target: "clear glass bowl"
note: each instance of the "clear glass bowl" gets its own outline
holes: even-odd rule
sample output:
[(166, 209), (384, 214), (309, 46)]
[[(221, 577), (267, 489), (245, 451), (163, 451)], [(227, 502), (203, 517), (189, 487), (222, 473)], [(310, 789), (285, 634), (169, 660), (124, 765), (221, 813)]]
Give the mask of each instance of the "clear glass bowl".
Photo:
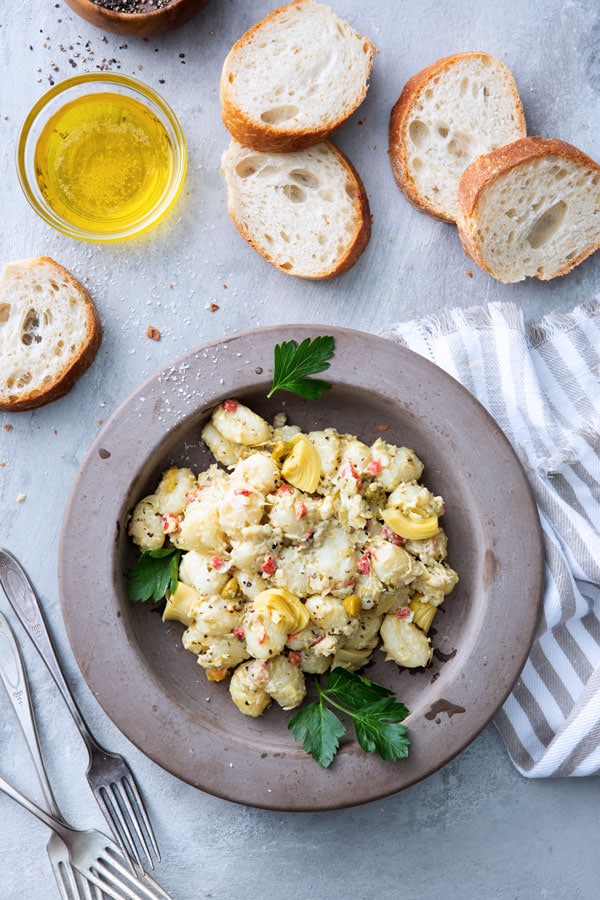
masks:
[[(75, 239), (97, 243), (122, 241), (143, 233), (159, 222), (173, 206), (182, 188), (187, 164), (187, 153), (185, 139), (181, 126), (173, 110), (153, 89), (131, 77), (110, 73), (77, 75), (56, 85), (39, 99), (29, 112), (22, 127), (17, 148), (17, 166), (20, 183), (28, 201), (41, 218), (58, 231)], [(86, 213), (83, 217), (58, 198), (55, 191), (49, 189), (49, 180), (40, 167), (40, 155), (35, 153), (42, 137), (40, 147), (47, 146), (48, 135), (53, 133), (56, 145), (58, 130), (48, 124), (85, 99), (95, 102), (94, 95), (117, 95), (135, 111), (148, 112), (154, 131), (161, 143), (164, 159), (168, 160), (160, 174), (162, 183), (139, 209), (134, 205), (126, 215), (112, 214), (108, 217), (102, 214), (94, 222), (94, 216)], [(83, 183), (89, 177), (89, 186), (109, 184), (110, 178), (101, 179), (102, 158), (94, 158), (93, 152), (86, 155), (85, 162), (76, 172), (78, 180)], [(118, 125), (110, 125), (116, 129), (113, 147), (115, 154), (117, 145), (127, 148), (130, 131), (118, 135)], [(98, 199), (105, 201), (111, 194), (98, 186)], [(78, 149), (77, 139), (71, 141), (71, 150)], [(62, 197), (70, 197), (68, 183)], [(135, 175), (140, 175), (138, 161)], [(149, 177), (157, 173), (148, 171)]]

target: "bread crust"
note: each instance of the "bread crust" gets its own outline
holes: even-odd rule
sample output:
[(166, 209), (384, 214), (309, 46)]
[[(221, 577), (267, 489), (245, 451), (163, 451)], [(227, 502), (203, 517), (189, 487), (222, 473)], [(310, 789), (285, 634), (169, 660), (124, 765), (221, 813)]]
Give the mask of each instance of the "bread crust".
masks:
[[(396, 182), (413, 207), (439, 220), (454, 223), (454, 219), (432, 205), (419, 191), (409, 170), (407, 154), (407, 124), (412, 108), (431, 81), (462, 60), (471, 58), (490, 59), (491, 55), (479, 50), (454, 54), (440, 59), (418, 72), (407, 81), (399, 98), (392, 109), (389, 126), (389, 153), (392, 170)], [(523, 137), (526, 133), (526, 123), (520, 97), (511, 74), (512, 83), (509, 82)]]
[(265, 23), (275, 19), (286, 10), (294, 7), (301, 10), (306, 0), (297, 0), (273, 11), (245, 32), (232, 47), (223, 64), (220, 81), (220, 96), (223, 123), (233, 137), (244, 146), (257, 151), (266, 152), (290, 152), (305, 149), (323, 141), (335, 132), (355, 111), (365, 98), (368, 87), (368, 80), (376, 48), (366, 36), (362, 38), (369, 52), (369, 67), (365, 83), (360, 95), (352, 107), (348, 107), (344, 114), (318, 128), (278, 129), (272, 125), (251, 119), (232, 100), (229, 89), (230, 63), (239, 49), (263, 27)]
[(68, 363), (52, 384), (41, 388), (34, 388), (30, 392), (21, 394), (18, 399), (4, 400), (0, 394), (0, 411), (15, 412), (37, 408), (58, 399), (68, 393), (79, 378), (91, 364), (101, 343), (102, 331), (100, 320), (92, 298), (84, 286), (65, 268), (50, 257), (40, 257), (26, 261), (31, 265), (51, 265), (57, 274), (73, 285), (80, 295), (82, 304), (85, 306), (87, 322), (87, 332), (85, 341), (75, 354), (71, 356)]
[[(600, 165), (582, 151), (570, 144), (559, 139), (549, 139), (538, 136), (530, 136), (518, 140), (479, 157), (466, 168), (461, 177), (458, 190), (459, 216), (457, 223), (459, 236), (465, 253), (484, 270), (496, 278), (494, 272), (486, 265), (477, 235), (477, 210), (484, 191), (499, 178), (514, 169), (537, 158), (548, 156), (557, 156), (597, 170), (600, 175)], [(570, 261), (558, 272), (551, 277), (558, 277), (566, 274), (600, 247), (600, 243), (585, 249), (579, 256)]]
[(309, 280), (325, 280), (333, 278), (350, 269), (356, 262), (369, 242), (371, 231), (371, 217), (368, 197), (361, 178), (350, 160), (330, 141), (323, 142), (344, 166), (348, 174), (349, 179), (355, 187), (356, 194), (353, 200), (355, 215), (358, 224), (344, 254), (335, 266), (319, 275), (303, 275), (296, 272), (291, 272), (279, 264), (268, 252), (263, 245), (254, 240), (237, 216), (230, 204), (228, 209), (231, 220), (241, 235), (250, 245), (256, 251), (275, 267), (288, 275)]

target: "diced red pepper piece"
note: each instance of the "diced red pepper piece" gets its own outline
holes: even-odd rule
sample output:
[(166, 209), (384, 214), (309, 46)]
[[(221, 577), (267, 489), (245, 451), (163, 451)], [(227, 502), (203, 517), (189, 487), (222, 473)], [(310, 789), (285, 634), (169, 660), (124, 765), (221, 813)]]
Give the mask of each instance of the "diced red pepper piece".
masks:
[(357, 568), (360, 574), (369, 574), (371, 569), (371, 563), (368, 554), (363, 554), (358, 561)]
[(228, 399), (222, 402), (222, 406), (225, 411), (229, 412), (233, 412), (237, 411), (238, 407), (238, 401), (234, 399)]
[(165, 534), (170, 534), (179, 530), (180, 524), (180, 518), (178, 514), (172, 513), (167, 513), (162, 515), (161, 519), (162, 529)]
[(362, 489), (362, 484), (360, 475), (358, 471), (352, 462), (348, 458), (345, 462), (341, 470), (340, 469), (340, 474), (346, 477), (353, 477), (357, 484), (356, 486), (359, 491)]
[(303, 501), (299, 501), (295, 506), (295, 514), (298, 519), (301, 519), (305, 517), (307, 511), (306, 506)]
[(291, 650), (288, 654), (288, 658), (291, 663), (296, 666), (300, 666), (302, 663), (302, 655), (300, 652)]
[(262, 572), (267, 575), (273, 575), (277, 568), (277, 561), (273, 555), (268, 554), (265, 558), (261, 566)]
[(213, 569), (220, 569), (222, 566), (224, 561), (222, 556), (218, 555), (213, 555), (210, 559), (210, 564)]
[(381, 471), (382, 467), (382, 463), (376, 459), (372, 459), (367, 466), (367, 471), (370, 475), (375, 476)]
[(405, 539), (396, 533), (390, 528), (386, 525), (383, 525), (381, 532), (382, 536), (389, 542), (397, 546), (401, 546), (405, 543)]
[(409, 618), (411, 614), (411, 611), (409, 607), (402, 607), (397, 610), (395, 614), (397, 618), (404, 619)]

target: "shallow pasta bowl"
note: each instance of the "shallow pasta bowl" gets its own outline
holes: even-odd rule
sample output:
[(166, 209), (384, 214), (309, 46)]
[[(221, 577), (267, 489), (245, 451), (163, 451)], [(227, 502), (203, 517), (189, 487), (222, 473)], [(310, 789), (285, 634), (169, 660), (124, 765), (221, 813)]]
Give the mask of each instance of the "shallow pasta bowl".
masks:
[[(543, 551), (538, 517), (525, 475), (507, 439), (479, 403), (449, 376), (425, 359), (387, 340), (351, 330), (298, 325), (262, 329), (232, 336), (190, 353), (152, 377), (116, 411), (90, 449), (73, 486), (62, 525), (59, 577), (63, 615), (77, 661), (92, 691), (115, 724), (156, 763), (196, 787), (227, 799), (265, 808), (292, 810), (330, 809), (362, 803), (402, 790), (437, 770), (472, 742), (504, 701), (522, 669), (535, 633), (542, 593)], [(401, 670), (377, 649), (365, 674), (393, 689), (409, 709), (410, 753), (408, 759), (390, 763), (363, 752), (349, 736), (329, 769), (323, 769), (295, 742), (287, 726), (291, 714), (272, 707), (258, 720), (242, 716), (230, 700), (226, 683), (212, 684), (181, 644), (182, 624), (165, 622), (146, 605), (127, 602), (126, 573), (138, 555), (127, 535), (126, 520), (135, 503), (154, 488), (163, 470), (173, 463), (203, 470), (212, 460), (199, 435), (214, 405), (235, 396), (267, 418), (284, 409), (290, 422), (309, 430), (332, 426), (370, 443), (382, 435), (387, 441), (412, 447), (426, 465), (422, 482), (447, 502), (444, 523), (449, 539), (449, 564), (459, 572), (460, 581), (436, 618), (432, 632), (435, 659), (427, 670)], [(324, 333), (335, 336), (335, 356), (326, 375), (333, 388), (317, 403), (279, 392), (269, 401), (274, 344)]]

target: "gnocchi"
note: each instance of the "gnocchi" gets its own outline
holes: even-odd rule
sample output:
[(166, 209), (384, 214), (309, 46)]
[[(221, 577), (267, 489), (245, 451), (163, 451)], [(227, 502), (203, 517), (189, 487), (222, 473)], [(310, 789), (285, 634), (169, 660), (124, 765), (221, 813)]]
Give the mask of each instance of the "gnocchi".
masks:
[(437, 609), (458, 582), (458, 575), (447, 563), (447, 538), (439, 522), (445, 511), (444, 502), (420, 482), (424, 466), (412, 450), (377, 439), (370, 445), (332, 428), (303, 433), (279, 412), (272, 425), (235, 399), (219, 404), (202, 431), (203, 440), (218, 462), (196, 476), (189, 468), (169, 468), (152, 494), (140, 500), (131, 514), (128, 533), (142, 551), (172, 546), (181, 550), (177, 588), (168, 594), (163, 620), (175, 619), (185, 625), (182, 645), (195, 654), (209, 681), (219, 681), (230, 675), (230, 696), (243, 715), (260, 716), (273, 700), (285, 710), (299, 706), (306, 692), (305, 675), (321, 674), (334, 665), (358, 670), (368, 662), (377, 646), (401, 667), (428, 666), (433, 653), (429, 631)]

